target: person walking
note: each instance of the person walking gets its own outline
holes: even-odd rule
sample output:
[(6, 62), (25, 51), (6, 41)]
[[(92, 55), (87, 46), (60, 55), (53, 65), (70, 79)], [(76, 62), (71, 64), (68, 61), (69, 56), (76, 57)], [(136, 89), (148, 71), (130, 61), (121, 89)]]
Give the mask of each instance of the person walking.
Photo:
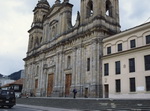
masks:
[(73, 91), (74, 95), (74, 98), (76, 98), (77, 91), (74, 87)]

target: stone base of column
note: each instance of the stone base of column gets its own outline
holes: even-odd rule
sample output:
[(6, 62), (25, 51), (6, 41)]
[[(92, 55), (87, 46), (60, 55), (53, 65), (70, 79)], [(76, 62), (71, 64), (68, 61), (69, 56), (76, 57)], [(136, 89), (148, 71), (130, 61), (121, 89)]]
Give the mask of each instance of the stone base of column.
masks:
[(64, 90), (63, 92), (64, 88), (61, 86), (55, 86), (53, 89), (53, 93), (50, 95), (53, 97), (64, 97), (64, 92), (63, 94)]

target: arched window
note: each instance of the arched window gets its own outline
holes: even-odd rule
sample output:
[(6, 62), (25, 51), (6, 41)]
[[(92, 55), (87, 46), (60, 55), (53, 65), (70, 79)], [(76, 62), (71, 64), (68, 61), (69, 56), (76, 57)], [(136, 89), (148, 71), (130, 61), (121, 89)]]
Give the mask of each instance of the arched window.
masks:
[(49, 27), (50, 25), (50, 36), (51, 40), (53, 38), (57, 35), (57, 28), (58, 20), (52, 20), (54, 21), (50, 22)]
[(42, 43), (42, 38), (43, 40), (42, 36), (40, 39), (40, 43)]
[(87, 5), (87, 17), (91, 17), (93, 14), (93, 2), (94, 1), (90, 0)]
[(112, 5), (110, 1), (111, 0), (107, 0), (106, 3), (106, 15), (112, 17)]
[(56, 28), (54, 25), (52, 28), (52, 37), (56, 36), (55, 35), (55, 32)]
[(38, 67), (37, 65), (35, 77), (36, 76), (40, 75), (39, 74), (39, 65)]
[(36, 37), (35, 46), (38, 46), (39, 45), (39, 41), (38, 37)]

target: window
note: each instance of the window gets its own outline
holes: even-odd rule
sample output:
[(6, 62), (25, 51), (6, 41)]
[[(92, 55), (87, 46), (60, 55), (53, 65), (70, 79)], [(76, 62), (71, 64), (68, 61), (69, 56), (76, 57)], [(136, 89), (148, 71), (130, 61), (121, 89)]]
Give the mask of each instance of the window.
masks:
[(42, 36), (40, 39), (40, 43), (42, 43), (42, 38), (43, 40)]
[(122, 43), (121, 43), (119, 44), (118, 45), (118, 51), (122, 51)]
[(121, 83), (120, 79), (117, 79), (116, 82), (116, 92), (121, 92)]
[(37, 47), (39, 44), (39, 40), (37, 36), (36, 38), (34, 47), (35, 45)]
[(111, 47), (107, 47), (107, 54), (111, 54)]
[(52, 37), (54, 37), (56, 33), (56, 27), (54, 26), (53, 25), (52, 30), (51, 34), (52, 32)]
[(136, 59), (133, 58), (129, 59), (129, 72), (135, 72), (135, 60)]
[(107, 63), (105, 64), (104, 65), (104, 76), (108, 76), (109, 74), (109, 64)]
[(67, 61), (67, 67), (68, 69), (71, 68), (71, 56), (68, 56)]
[(17, 85), (15, 85), (14, 88), (14, 90), (19, 90), (19, 86)]
[(35, 89), (39, 88), (38, 87), (38, 79), (36, 79), (35, 82)]
[(130, 41), (130, 48), (135, 48), (136, 47), (136, 43), (135, 40), (136, 39)]
[(150, 55), (146, 55), (145, 57), (144, 55), (145, 63), (145, 70), (150, 70)]
[(90, 71), (90, 58), (87, 58), (87, 71)]
[(150, 44), (150, 35), (147, 35), (146, 38), (146, 44)]
[(135, 92), (136, 90), (135, 78), (130, 78), (130, 92)]
[(116, 70), (116, 74), (120, 74), (121, 72), (120, 61), (116, 61), (118, 62), (115, 62)]
[(150, 76), (147, 76), (146, 79), (146, 91), (150, 91)]
[(93, 14), (93, 2), (90, 0), (87, 5), (87, 17), (91, 17)]
[(40, 75), (39, 74), (39, 65), (38, 67), (37, 65), (35, 77), (36, 76)]
[(106, 15), (112, 17), (112, 6), (110, 0), (107, 0), (106, 3)]

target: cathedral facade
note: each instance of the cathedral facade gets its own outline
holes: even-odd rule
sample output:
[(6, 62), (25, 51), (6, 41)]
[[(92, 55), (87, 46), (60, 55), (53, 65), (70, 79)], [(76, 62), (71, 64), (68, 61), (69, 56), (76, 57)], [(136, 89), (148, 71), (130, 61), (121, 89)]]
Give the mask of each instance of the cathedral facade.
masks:
[(118, 0), (80, 0), (80, 10), (77, 14), (76, 24), (73, 27), (72, 22), (72, 11), (73, 5), (67, 0), (59, 1), (61, 0), (56, 0), (54, 5), (50, 6), (47, 0), (39, 0), (36, 6), (33, 11), (34, 15), (33, 22), (29, 31), (29, 39), (27, 55), (24, 59), (25, 63), (25, 78), (23, 92), (24, 94), (29, 93), (35, 96), (44, 96), (63, 97), (67, 97), (72, 96), (72, 91), (75, 87), (78, 91), (77, 96), (80, 97), (103, 97), (102, 76), (103, 39), (120, 32), (119, 13), (119, 5)]

